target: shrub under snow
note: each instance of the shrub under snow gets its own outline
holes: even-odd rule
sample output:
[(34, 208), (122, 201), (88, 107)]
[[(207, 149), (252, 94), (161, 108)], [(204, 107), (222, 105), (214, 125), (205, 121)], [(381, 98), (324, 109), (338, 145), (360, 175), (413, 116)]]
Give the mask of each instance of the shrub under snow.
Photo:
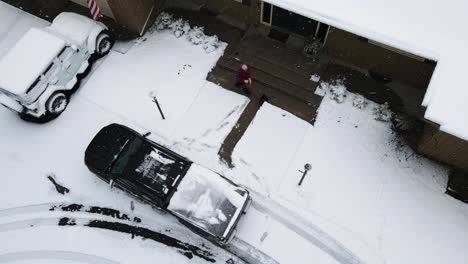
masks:
[(188, 22), (180, 18), (176, 20), (170, 25), (170, 28), (173, 32), (176, 37), (178, 38), (186, 34), (190, 31), (191, 28)]
[(352, 103), (354, 107), (359, 108), (357, 109), (362, 109), (366, 107), (368, 103), (367, 99), (363, 96), (358, 94), (354, 96), (353, 103)]
[(192, 28), (187, 21), (181, 18), (177, 19), (170, 14), (163, 11), (158, 17), (156, 21), (155, 26), (156, 30), (160, 31), (165, 30), (171, 30), (176, 37), (179, 38), (186, 35), (186, 39), (191, 43), (195, 45), (201, 45), (207, 53), (213, 52), (221, 46), (221, 42), (219, 40), (217, 36), (207, 36), (204, 32), (203, 27), (198, 27), (196, 26)]
[(205, 35), (203, 31), (205, 29), (202, 27), (198, 27), (196, 26), (190, 30), (187, 35), (187, 40), (193, 44), (195, 45), (199, 45), (205, 42), (206, 35)]
[(334, 84), (331, 84), (326, 82), (322, 82), (315, 92), (318, 95), (323, 96), (328, 95), (329, 97), (330, 98), (338, 103), (343, 103), (347, 95), (347, 91), (346, 88), (341, 80), (339, 80), (334, 82)]
[(162, 12), (158, 17), (156, 20), (155, 24), (157, 30), (161, 30), (168, 29), (173, 22), (174, 20), (173, 16), (171, 14), (164, 12)]
[(203, 47), (207, 53), (213, 52), (215, 50), (220, 46), (220, 42), (217, 36), (215, 35), (213, 36), (208, 36), (206, 37), (204, 42)]
[(385, 103), (381, 105), (377, 105), (373, 110), (374, 118), (375, 120), (387, 122), (391, 120), (393, 116), (393, 114), (389, 108), (389, 107), (388, 103)]

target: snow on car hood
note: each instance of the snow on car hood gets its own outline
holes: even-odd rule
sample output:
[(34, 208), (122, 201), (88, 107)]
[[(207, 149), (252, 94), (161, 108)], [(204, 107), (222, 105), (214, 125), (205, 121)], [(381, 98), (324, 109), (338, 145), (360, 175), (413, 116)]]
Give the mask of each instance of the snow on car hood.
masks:
[(168, 206), (168, 210), (189, 222), (201, 228), (211, 234), (220, 238), (226, 238), (240, 214), (248, 198), (248, 193), (242, 188), (235, 185), (219, 175), (203, 167), (193, 164), (187, 172), (185, 176), (179, 185)]
[(2, 59), (0, 62), (0, 86), (7, 91), (17, 95), (24, 94), (34, 82), (46, 69), (50, 65), (52, 61), (65, 46), (66, 42), (48, 31), (37, 28), (33, 28), (28, 31)]
[(86, 17), (73, 13), (67, 12), (63, 12), (56, 17), (50, 27), (52, 30), (66, 37), (75, 42), (79, 45), (83, 45), (87, 40), (91, 30), (95, 27), (98, 23)]

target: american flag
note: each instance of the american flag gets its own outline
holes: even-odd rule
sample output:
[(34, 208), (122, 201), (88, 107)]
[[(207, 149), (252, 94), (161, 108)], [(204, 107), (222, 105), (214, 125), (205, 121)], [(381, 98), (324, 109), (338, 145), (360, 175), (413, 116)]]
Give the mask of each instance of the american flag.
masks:
[(92, 17), (94, 20), (98, 20), (103, 16), (99, 7), (96, 2), (96, 0), (87, 0), (88, 7), (92, 16)]

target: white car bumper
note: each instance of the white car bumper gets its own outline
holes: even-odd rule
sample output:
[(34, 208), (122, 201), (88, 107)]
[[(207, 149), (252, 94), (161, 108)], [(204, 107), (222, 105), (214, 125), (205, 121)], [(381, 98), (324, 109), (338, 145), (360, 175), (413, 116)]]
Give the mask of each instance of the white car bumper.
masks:
[(0, 92), (0, 104), (1, 104), (12, 111), (17, 112), (19, 113), (23, 111), (23, 107), (20, 103), (4, 94), (1, 94)]
[(4, 94), (0, 93), (0, 104), (12, 111), (19, 113), (26, 113), (29, 115), (37, 117), (41, 117), (43, 115), (44, 111), (40, 105), (37, 101), (29, 105), (24, 105), (19, 102), (16, 100)]

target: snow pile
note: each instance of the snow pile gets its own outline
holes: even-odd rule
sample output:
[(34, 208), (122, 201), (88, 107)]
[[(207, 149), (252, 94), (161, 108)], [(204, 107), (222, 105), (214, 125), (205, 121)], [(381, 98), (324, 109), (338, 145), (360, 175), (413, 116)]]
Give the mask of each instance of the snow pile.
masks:
[(319, 82), (320, 80), (320, 76), (316, 74), (312, 74), (314, 75), (311, 75), (310, 80), (314, 82)]
[(315, 94), (322, 96), (328, 95), (329, 97), (330, 98), (340, 104), (344, 102), (344, 101), (347, 96), (347, 91), (345, 86), (344, 85), (342, 80), (337, 80), (332, 83), (325, 82), (321, 82), (319, 87), (316, 88)]
[(204, 32), (204, 28), (196, 26), (192, 28), (187, 21), (181, 18), (176, 19), (173, 15), (165, 12), (162, 12), (157, 19), (155, 24), (155, 28), (159, 31), (168, 29), (172, 31), (174, 35), (178, 38), (185, 35), (187, 40), (191, 43), (195, 45), (201, 45), (206, 52), (210, 53), (218, 49), (222, 45), (217, 36), (207, 36)]

